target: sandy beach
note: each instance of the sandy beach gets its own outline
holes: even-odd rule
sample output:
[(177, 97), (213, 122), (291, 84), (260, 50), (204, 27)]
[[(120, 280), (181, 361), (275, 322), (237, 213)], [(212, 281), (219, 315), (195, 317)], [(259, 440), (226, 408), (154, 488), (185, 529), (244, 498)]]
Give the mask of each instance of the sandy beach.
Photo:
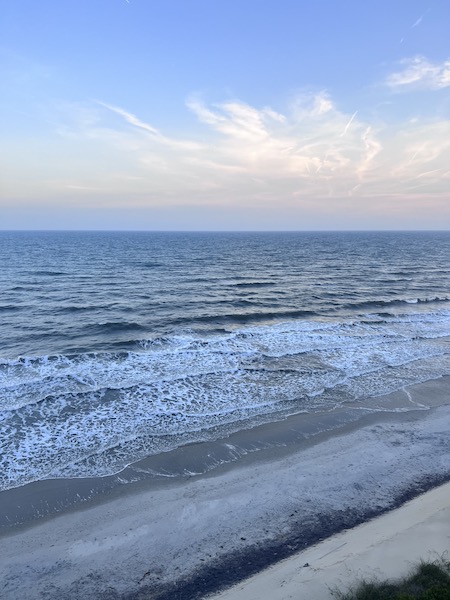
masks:
[(211, 598), (211, 600), (260, 600), (265, 597), (274, 600), (333, 600), (333, 590), (346, 591), (363, 579), (367, 581), (393, 579), (406, 576), (412, 568), (422, 560), (436, 560), (449, 557), (450, 543), (450, 484), (445, 484), (418, 497), (399, 508), (350, 530), (338, 534), (269, 568), (261, 573)]
[[(6, 600), (73, 599), (203, 598), (260, 572), (255, 578), (233, 589), (223, 598), (261, 598), (259, 585), (274, 592), (273, 598), (320, 598), (331, 586), (366, 573), (367, 565), (379, 575), (398, 575), (410, 563), (433, 552), (445, 552), (448, 539), (448, 485), (434, 490), (378, 520), (368, 521), (449, 480), (450, 476), (450, 411), (447, 378), (441, 378), (370, 401), (378, 410), (371, 412), (363, 402), (350, 408), (364, 416), (358, 420), (340, 422), (338, 418), (327, 433), (304, 435), (304, 420), (300, 415), (231, 436), (219, 443), (233, 447), (240, 460), (220, 466), (205, 474), (142, 480), (97, 493), (90, 501), (53, 514), (3, 527), (0, 539), (1, 573), (0, 596)], [(26, 487), (5, 498), (9, 507), (12, 497), (20, 512), (19, 500), (33, 507)], [(252, 445), (268, 446), (265, 452), (242, 451)], [(192, 453), (195, 461), (196, 446), (184, 448), (186, 454)], [(423, 540), (414, 552), (410, 539)], [(279, 443), (282, 438), (293, 440), (291, 444)], [(338, 533), (362, 524), (348, 533)], [(404, 553), (405, 543), (412, 552)], [(309, 590), (302, 595), (299, 586)]]

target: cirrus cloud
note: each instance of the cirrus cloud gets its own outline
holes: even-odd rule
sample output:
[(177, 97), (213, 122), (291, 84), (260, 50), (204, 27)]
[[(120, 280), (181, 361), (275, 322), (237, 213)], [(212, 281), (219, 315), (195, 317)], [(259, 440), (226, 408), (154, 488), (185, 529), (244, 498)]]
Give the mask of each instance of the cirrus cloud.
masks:
[[(372, 121), (362, 107), (354, 107), (348, 112), (339, 108), (329, 93), (323, 91), (315, 94), (300, 94), (284, 112), (267, 106), (259, 107), (238, 100), (209, 104), (196, 97), (188, 99), (187, 108), (197, 120), (197, 127), (188, 135), (175, 136), (166, 133), (129, 109), (98, 101), (67, 106), (52, 143), (40, 161), (40, 152), (32, 152), (36, 177), (25, 179), (11, 168), (5, 184), (9, 198), (44, 197), (88, 210), (99, 209), (158, 211), (174, 207), (179, 212), (200, 209), (204, 211), (219, 210), (228, 215), (242, 211), (262, 217), (277, 211), (294, 215), (309, 215), (314, 224), (328, 218), (332, 226), (349, 213), (371, 227), (371, 219), (388, 212), (391, 204), (396, 207), (397, 218), (409, 218), (413, 206), (416, 214), (429, 219), (434, 212), (447, 215), (450, 153), (450, 120), (419, 116), (408, 121), (386, 124), (378, 118)], [(13, 154), (11, 145), (4, 157), (5, 165)], [(21, 154), (22, 166), (27, 156)]]
[(421, 55), (401, 61), (404, 68), (400, 71), (393, 73), (387, 78), (386, 83), (388, 86), (395, 90), (423, 89), (436, 90), (442, 89), (450, 86), (450, 60), (446, 60), (440, 64), (435, 64), (431, 62)]

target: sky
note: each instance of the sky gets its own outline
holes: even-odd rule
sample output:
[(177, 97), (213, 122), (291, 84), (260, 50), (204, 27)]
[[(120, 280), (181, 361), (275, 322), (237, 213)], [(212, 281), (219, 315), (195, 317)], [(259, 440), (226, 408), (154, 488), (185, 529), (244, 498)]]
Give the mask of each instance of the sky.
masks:
[(450, 229), (450, 1), (441, 0), (0, 0), (0, 229), (258, 230)]

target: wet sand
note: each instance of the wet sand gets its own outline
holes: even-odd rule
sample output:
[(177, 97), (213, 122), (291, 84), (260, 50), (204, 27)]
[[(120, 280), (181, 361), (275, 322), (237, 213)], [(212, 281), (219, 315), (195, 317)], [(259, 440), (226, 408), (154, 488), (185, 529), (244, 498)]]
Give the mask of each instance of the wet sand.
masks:
[[(450, 415), (448, 378), (441, 378), (386, 397), (346, 407), (329, 416), (299, 415), (232, 435), (221, 441), (194, 445), (132, 466), (118, 477), (62, 482), (41, 482), (1, 495), (2, 513), (7, 514), (0, 539), (1, 573), (0, 596), (7, 599), (116, 598), (199, 598), (245, 578), (324, 539), (392, 509), (428, 489), (450, 479)], [(375, 404), (379, 412), (371, 412)]]

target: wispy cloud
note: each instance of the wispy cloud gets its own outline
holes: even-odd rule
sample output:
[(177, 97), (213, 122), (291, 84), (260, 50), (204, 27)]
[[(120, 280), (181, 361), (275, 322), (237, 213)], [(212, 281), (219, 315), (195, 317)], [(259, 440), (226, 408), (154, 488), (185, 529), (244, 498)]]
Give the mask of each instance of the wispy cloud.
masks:
[(421, 55), (415, 57), (402, 60), (403, 69), (390, 75), (386, 80), (386, 84), (394, 90), (426, 89), (435, 90), (442, 89), (450, 86), (450, 60), (447, 60), (440, 64), (435, 64), (431, 62)]
[(209, 107), (198, 101), (190, 101), (188, 105), (201, 121), (215, 130), (220, 136), (220, 141), (212, 148), (217, 163), (240, 168), (244, 172), (263, 181), (276, 180), (287, 178), (318, 187), (332, 177), (338, 182), (355, 176), (355, 170), (350, 170), (350, 166), (366, 164), (370, 159), (367, 155), (367, 146), (364, 135), (366, 126), (356, 120), (357, 112), (350, 116), (340, 112), (326, 94), (321, 93), (311, 96), (300, 97), (293, 107), (291, 114), (284, 115), (267, 108), (258, 109), (237, 101)]
[[(327, 92), (300, 95), (283, 111), (268, 107), (257, 107), (238, 100), (209, 104), (197, 98), (189, 98), (186, 107), (199, 121), (191, 135), (168, 135), (153, 124), (148, 116), (137, 115), (128, 109), (103, 102), (65, 105), (64, 120), (52, 147), (48, 147), (42, 164), (36, 157), (40, 154), (30, 150), (29, 161), (38, 174), (22, 182), (20, 172), (10, 169), (6, 184), (10, 198), (33, 193), (56, 198), (69, 194), (77, 204), (83, 201), (100, 206), (110, 205), (149, 208), (192, 206), (261, 209), (277, 206), (313, 212), (315, 204), (330, 207), (345, 198), (346, 206), (359, 211), (382, 198), (428, 193), (442, 204), (448, 196), (450, 153), (450, 121), (418, 118), (384, 126), (381, 121), (371, 122), (363, 108), (353, 111), (341, 110)], [(18, 146), (15, 160), (10, 147), (4, 164), (22, 164), (26, 158)]]
[[(187, 107), (196, 116), (203, 131), (197, 132), (197, 139), (184, 139), (167, 136), (154, 126), (127, 110), (104, 102), (95, 103), (104, 110), (91, 125), (83, 112), (83, 135), (114, 148), (115, 160), (119, 163), (122, 155), (123, 168), (117, 170), (114, 182), (115, 189), (140, 191), (159, 198), (176, 197), (180, 202), (197, 201), (220, 203), (227, 197), (227, 202), (242, 202), (242, 197), (259, 198), (258, 202), (271, 202), (282, 194), (285, 199), (339, 196), (364, 196), (392, 192), (428, 181), (438, 184), (450, 152), (450, 133), (445, 123), (424, 124), (419, 119), (405, 123), (397, 129), (384, 129), (360, 118), (358, 110), (350, 114), (339, 110), (327, 92), (300, 95), (284, 114), (269, 107), (259, 108), (237, 100), (210, 105), (194, 97), (188, 100)], [(81, 184), (95, 186), (94, 180)], [(119, 121), (110, 118), (118, 115)]]
[(158, 143), (168, 147), (190, 150), (195, 150), (201, 148), (200, 144), (189, 141), (176, 140), (163, 135), (157, 129), (141, 120), (133, 114), (121, 108), (99, 101), (97, 101), (98, 104), (124, 118), (126, 122), (127, 122), (136, 128), (145, 132), (155, 139)]

